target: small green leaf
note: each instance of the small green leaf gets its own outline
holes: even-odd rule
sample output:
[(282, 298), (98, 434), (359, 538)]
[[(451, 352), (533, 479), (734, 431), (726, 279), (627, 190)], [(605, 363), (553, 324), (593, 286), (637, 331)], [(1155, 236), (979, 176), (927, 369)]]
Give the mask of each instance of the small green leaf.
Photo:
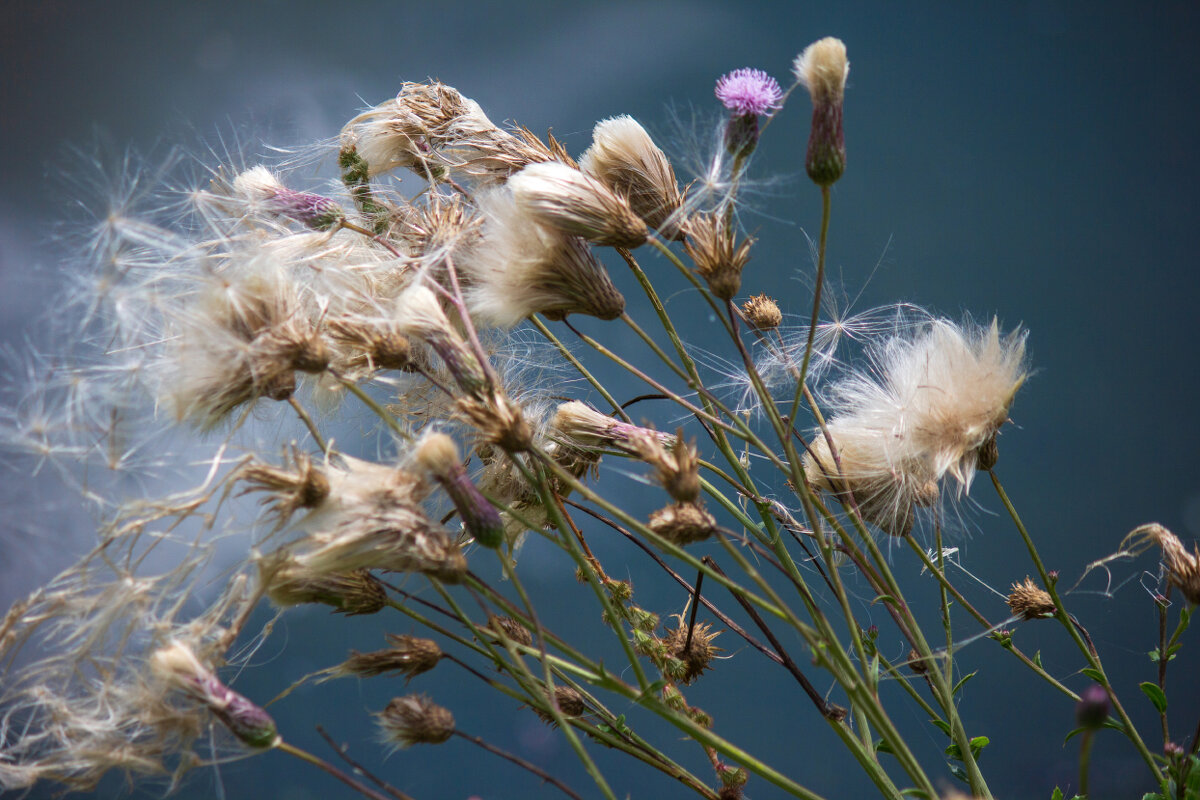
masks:
[(1106, 684), (1102, 673), (1098, 670), (1089, 667), (1081, 669), (1081, 673), (1090, 678), (1094, 681), (1102, 685)]
[(1032, 660), (1034, 664), (1040, 668), (1044, 667), (1043, 666), (1041, 658), (1040, 648), (1034, 655)]
[(935, 718), (930, 720), (930, 721), (934, 726), (939, 728), (944, 734), (948, 736), (952, 735), (952, 730), (950, 725), (943, 720)]
[(973, 755), (977, 760), (982, 750), (991, 742), (988, 736), (978, 736), (972, 738), (969, 743)]
[(895, 755), (894, 751), (886, 741), (881, 739), (876, 744), (876, 752), (881, 753), (885, 753)]
[(1078, 727), (1070, 731), (1065, 737), (1063, 741), (1064, 745), (1068, 742), (1075, 736), (1083, 732), (1088, 729), (1082, 727)]
[(960, 767), (954, 765), (950, 765), (950, 771), (954, 776), (965, 783), (969, 783), (969, 779), (965, 771)]
[(908, 787), (900, 791), (900, 794), (903, 795), (921, 798), (925, 798), (925, 800), (933, 800), (923, 790), (916, 787)]
[(1063, 800), (1063, 793), (1060, 787), (1056, 787), (1052, 793), (1051, 800)]
[(1154, 705), (1160, 714), (1165, 713), (1167, 706), (1167, 699), (1164, 692), (1157, 684), (1147, 681), (1138, 685)]
[(957, 695), (961, 689), (977, 672), (977, 671), (968, 674), (956, 683), (952, 690), (952, 695)]
[(1160, 653), (1158, 648), (1156, 648), (1148, 652), (1148, 655), (1151, 661), (1157, 664), (1160, 659)]

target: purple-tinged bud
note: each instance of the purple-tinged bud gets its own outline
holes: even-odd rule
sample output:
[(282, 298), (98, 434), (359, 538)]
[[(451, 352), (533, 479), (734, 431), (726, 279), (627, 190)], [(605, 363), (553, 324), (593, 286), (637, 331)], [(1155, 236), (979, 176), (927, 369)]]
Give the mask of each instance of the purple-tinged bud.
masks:
[(1185, 748), (1178, 744), (1173, 742), (1168, 742), (1164, 744), (1164, 754), (1170, 759), (1176, 759), (1181, 757), (1186, 753)]
[(294, 190), (287, 187), (266, 167), (256, 166), (238, 175), (233, 182), (233, 190), (250, 203), (269, 213), (295, 221), (313, 230), (324, 231), (337, 227), (345, 218), (345, 212), (338, 203), (321, 195)]
[(844, 42), (828, 36), (808, 46), (794, 61), (793, 72), (796, 78), (810, 93), (814, 107), (810, 137), (806, 157), (806, 169), (810, 178), (821, 187), (830, 186), (840, 178), (845, 169), (846, 155), (843, 127), (843, 106), (845, 85), (849, 70)]
[(471, 480), (462, 463), (456, 444), (452, 438), (442, 433), (431, 433), (423, 437), (416, 451), (416, 459), (423, 468), (429, 472), (452, 500), (467, 532), (482, 546), (494, 549), (504, 544), (504, 524), (499, 512), (482, 494)]
[(152, 671), (162, 680), (202, 703), (243, 743), (254, 748), (270, 748), (278, 744), (280, 740), (274, 721), (264, 710), (242, 695), (223, 685), (213, 672), (201, 663), (189, 647), (179, 642), (175, 642), (154, 652), (150, 659)]
[(718, 80), (715, 89), (716, 98), (732, 113), (725, 131), (725, 145), (729, 153), (740, 160), (750, 155), (756, 147), (759, 135), (758, 116), (769, 116), (780, 107), (782, 92), (777, 81), (762, 70), (743, 68), (726, 74)]
[(1104, 687), (1097, 684), (1090, 684), (1080, 695), (1080, 700), (1076, 707), (1076, 719), (1079, 726), (1091, 730), (1098, 729), (1103, 726), (1108, 716), (1110, 705), (1108, 694)]

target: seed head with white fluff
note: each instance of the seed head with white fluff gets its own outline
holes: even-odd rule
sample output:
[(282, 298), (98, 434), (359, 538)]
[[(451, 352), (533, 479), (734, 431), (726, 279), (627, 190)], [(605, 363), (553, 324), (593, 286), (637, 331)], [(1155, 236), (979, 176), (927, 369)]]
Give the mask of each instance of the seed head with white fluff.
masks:
[(840, 469), (820, 431), (805, 462), (810, 484), (834, 492), (849, 487), (859, 502), (888, 511), (874, 515), (902, 522), (913, 504), (928, 505), (937, 497), (937, 482), (947, 475), (953, 478), (960, 492), (968, 490), (980, 462), (981, 449), (990, 448), (1026, 375), (1024, 355), (1025, 331), (1018, 329), (1001, 338), (996, 321), (987, 327), (936, 319), (912, 332), (892, 337), (870, 352), (872, 369), (855, 371), (834, 384), (825, 401), (831, 417), (827, 427), (841, 462)]

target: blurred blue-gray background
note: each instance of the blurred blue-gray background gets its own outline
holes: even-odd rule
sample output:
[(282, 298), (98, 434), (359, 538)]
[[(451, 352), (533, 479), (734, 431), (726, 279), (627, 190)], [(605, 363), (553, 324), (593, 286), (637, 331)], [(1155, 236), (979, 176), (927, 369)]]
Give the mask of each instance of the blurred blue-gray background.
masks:
[[(437, 77), (477, 100), (491, 117), (554, 132), (576, 155), (586, 149), (595, 120), (632, 113), (684, 160), (677, 121), (714, 113), (713, 80), (731, 68), (757, 66), (788, 82), (791, 59), (811, 40), (833, 34), (846, 41), (852, 65), (845, 120), (850, 166), (835, 188), (829, 264), (839, 293), (864, 308), (905, 299), (946, 314), (1027, 326), (1034, 375), (1017, 399), (997, 470), (1039, 541), (1045, 561), (1073, 584), (1085, 565), (1114, 551), (1132, 526), (1157, 519), (1188, 540), (1200, 535), (1198, 304), (1200, 142), (1200, 12), (1193, 3), (1119, 4), (1040, 1), (999, 4), (708, 2), (610, 3), (24, 2), (0, 5), (0, 339), (17, 350), (40, 345), (54, 319), (59, 263), (74, 240), (62, 232), (84, 164), (69, 151), (106, 140), (110, 157), (237, 136), (249, 149), (327, 139), (364, 104), (382, 102), (403, 81)], [(353, 754), (418, 799), (554, 797), (554, 789), (462, 742), (392, 754), (373, 742), (370, 715), (402, 688), (376, 678), (296, 693), (275, 712), (285, 734), (319, 751), (313, 720), (353, 744)], [(1074, 787), (1078, 739), (1063, 746), (1073, 707), (985, 640), (964, 651), (963, 671), (980, 670), (961, 701), (970, 734), (992, 738), (982, 762), (998, 797), (1048, 797), (1055, 784)], [(731, 739), (755, 733), (763, 756), (827, 798), (869, 796), (869, 786), (788, 677), (725, 633), (720, 642), (734, 655), (688, 693)], [(803, 176), (808, 100), (799, 95), (768, 130), (752, 170), (769, 181), (742, 218), (760, 240), (743, 288), (776, 296), (787, 314), (807, 314), (813, 273), (807, 239), (819, 222), (819, 196)], [(1087, 579), (1072, 600), (1153, 750), (1162, 745), (1155, 718), (1136, 684), (1153, 678), (1155, 560), (1149, 556)], [(0, 538), (0, 600), (4, 606), (66, 565), (90, 537), (89, 523), (47, 471), (5, 473)], [(317, 609), (288, 616), (236, 685), (252, 697), (268, 697), (302, 674), (382, 644), (381, 630), (411, 631), (403, 618), (334, 619)], [(460, 726), (556, 771), (588, 796), (596, 794), (566, 745), (531, 715), (444, 666), (412, 683), (454, 709)], [(316, 771), (271, 754), (194, 772), (176, 796), (303, 799), (350, 796), (344, 788)], [(1032, 568), (986, 478), (956, 539), (962, 565), (1002, 593)], [(1151, 788), (1137, 754), (1112, 731), (1099, 735), (1092, 791), (1096, 799), (1134, 797)], [(564, 628), (593, 607), (564, 559), (534, 551), (531, 587), (561, 597), (547, 624)], [(1189, 640), (1167, 681), (1176, 741), (1186, 741), (1200, 712), (1195, 669), (1200, 650)], [(1021, 627), (1017, 641), (1077, 690), (1086, 684), (1078, 655), (1046, 624)], [(685, 594), (652, 575), (636, 550), (609, 540), (601, 545), (611, 568), (627, 558), (643, 604), (666, 613), (682, 610)], [(682, 789), (600, 752), (618, 796), (675, 796)], [(691, 339), (709, 344), (698, 298), (681, 292), (671, 299)], [(929, 760), (945, 745), (917, 713), (903, 710), (899, 718)], [(863, 613), (879, 622), (884, 653), (902, 658), (901, 639), (864, 597)], [(111, 782), (97, 796), (163, 794), (167, 785)], [(905, 549), (895, 549), (900, 580), (927, 586)], [(646, 314), (627, 275), (614, 270), (636, 316)], [(771, 786), (752, 778), (748, 797), (777, 797)], [(980, 602), (1002, 619), (1003, 601), (983, 590)], [(688, 765), (704, 775), (704, 757), (693, 747)]]

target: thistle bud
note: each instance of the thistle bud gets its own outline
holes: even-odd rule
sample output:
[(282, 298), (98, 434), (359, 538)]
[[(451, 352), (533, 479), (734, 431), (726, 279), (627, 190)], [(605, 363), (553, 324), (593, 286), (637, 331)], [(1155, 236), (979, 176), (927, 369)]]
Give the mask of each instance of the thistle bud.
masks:
[(1046, 591), (1039, 587), (1027, 576), (1023, 583), (1013, 583), (1011, 592), (1007, 601), (1012, 612), (1026, 621), (1053, 615), (1056, 609), (1051, 597)]
[(768, 116), (781, 107), (782, 92), (777, 81), (762, 70), (743, 68), (731, 72), (721, 77), (715, 87), (716, 98), (732, 113), (725, 130), (724, 139), (727, 151), (739, 161), (743, 160), (751, 154), (756, 147), (759, 135), (758, 117), (764, 115)]
[(844, 43), (834, 37), (826, 37), (807, 47), (794, 61), (793, 72), (797, 80), (809, 90), (814, 106), (811, 131), (806, 157), (806, 169), (809, 176), (818, 186), (827, 187), (837, 181), (845, 171), (846, 155), (843, 128), (843, 109), (844, 93), (849, 67)]
[[(586, 702), (580, 693), (570, 686), (556, 686), (554, 692), (554, 701), (562, 716), (570, 718), (581, 716), (589, 711)], [(533, 706), (534, 711), (543, 722), (552, 725), (556, 723), (554, 716), (549, 712)]]
[(203, 704), (244, 744), (257, 749), (274, 747), (280, 741), (274, 721), (269, 714), (245, 697), (223, 685), (211, 670), (204, 666), (189, 647), (179, 642), (173, 643), (154, 652), (150, 658), (151, 671), (161, 680)]
[(436, 704), (428, 696), (414, 694), (392, 699), (384, 710), (377, 715), (379, 725), (386, 739), (402, 749), (415, 744), (439, 744), (448, 740), (454, 734), (455, 722), (452, 712)]
[(392, 672), (405, 676), (406, 680), (432, 669), (438, 664), (444, 653), (434, 640), (405, 635), (387, 634), (387, 640), (391, 646), (385, 650), (362, 653), (352, 650), (350, 658), (334, 669), (335, 674), (371, 677)]
[(487, 629), (496, 634), (503, 639), (509, 639), (518, 644), (525, 646), (531, 646), (533, 639), (532, 634), (526, 627), (513, 617), (508, 616), (492, 615), (489, 621)]
[(744, 239), (739, 243), (727, 225), (722, 214), (714, 213), (695, 216), (688, 221), (686, 228), (687, 238), (684, 247), (699, 273), (707, 282), (714, 295), (723, 300), (731, 300), (741, 288), (741, 274), (749, 258), (753, 239)]
[(612, 192), (603, 184), (580, 171), (559, 162), (544, 162), (527, 166), (507, 181), (517, 205), (543, 224), (571, 235), (577, 235), (597, 244), (628, 248), (635, 248), (645, 242), (648, 234), (645, 223), (633, 211), (628, 202)]
[(706, 623), (697, 623), (691, 630), (690, 643), (688, 639), (688, 625), (684, 623), (683, 617), (679, 616), (677, 625), (660, 641), (666, 652), (675, 664), (675, 668), (666, 677), (676, 680), (686, 685), (695, 681), (705, 670), (709, 669), (711, 662), (722, 649), (714, 645), (713, 641), (722, 631), (713, 632), (710, 625)]
[(1104, 725), (1108, 715), (1110, 703), (1108, 694), (1104, 687), (1097, 684), (1090, 684), (1080, 695), (1080, 700), (1076, 707), (1076, 721), (1080, 727), (1092, 730), (1098, 729)]
[(499, 512), (482, 494), (467, 474), (454, 440), (445, 434), (431, 433), (423, 437), (417, 448), (416, 459), (421, 466), (429, 472), (452, 500), (463, 523), (464, 529), (482, 546), (494, 549), (504, 543), (504, 525)]
[(285, 186), (270, 170), (263, 166), (256, 166), (239, 174), (233, 181), (233, 190), (251, 205), (264, 211), (299, 223), (313, 230), (326, 231), (339, 226), (345, 219), (345, 211), (334, 201), (321, 195), (293, 190)]
[(648, 525), (653, 532), (679, 546), (683, 546), (710, 538), (717, 530), (716, 519), (697, 502), (667, 506), (651, 514)]
[(757, 330), (764, 331), (771, 330), (779, 326), (782, 321), (782, 314), (776, 302), (765, 294), (760, 294), (752, 297), (743, 304), (742, 310), (748, 323)]

